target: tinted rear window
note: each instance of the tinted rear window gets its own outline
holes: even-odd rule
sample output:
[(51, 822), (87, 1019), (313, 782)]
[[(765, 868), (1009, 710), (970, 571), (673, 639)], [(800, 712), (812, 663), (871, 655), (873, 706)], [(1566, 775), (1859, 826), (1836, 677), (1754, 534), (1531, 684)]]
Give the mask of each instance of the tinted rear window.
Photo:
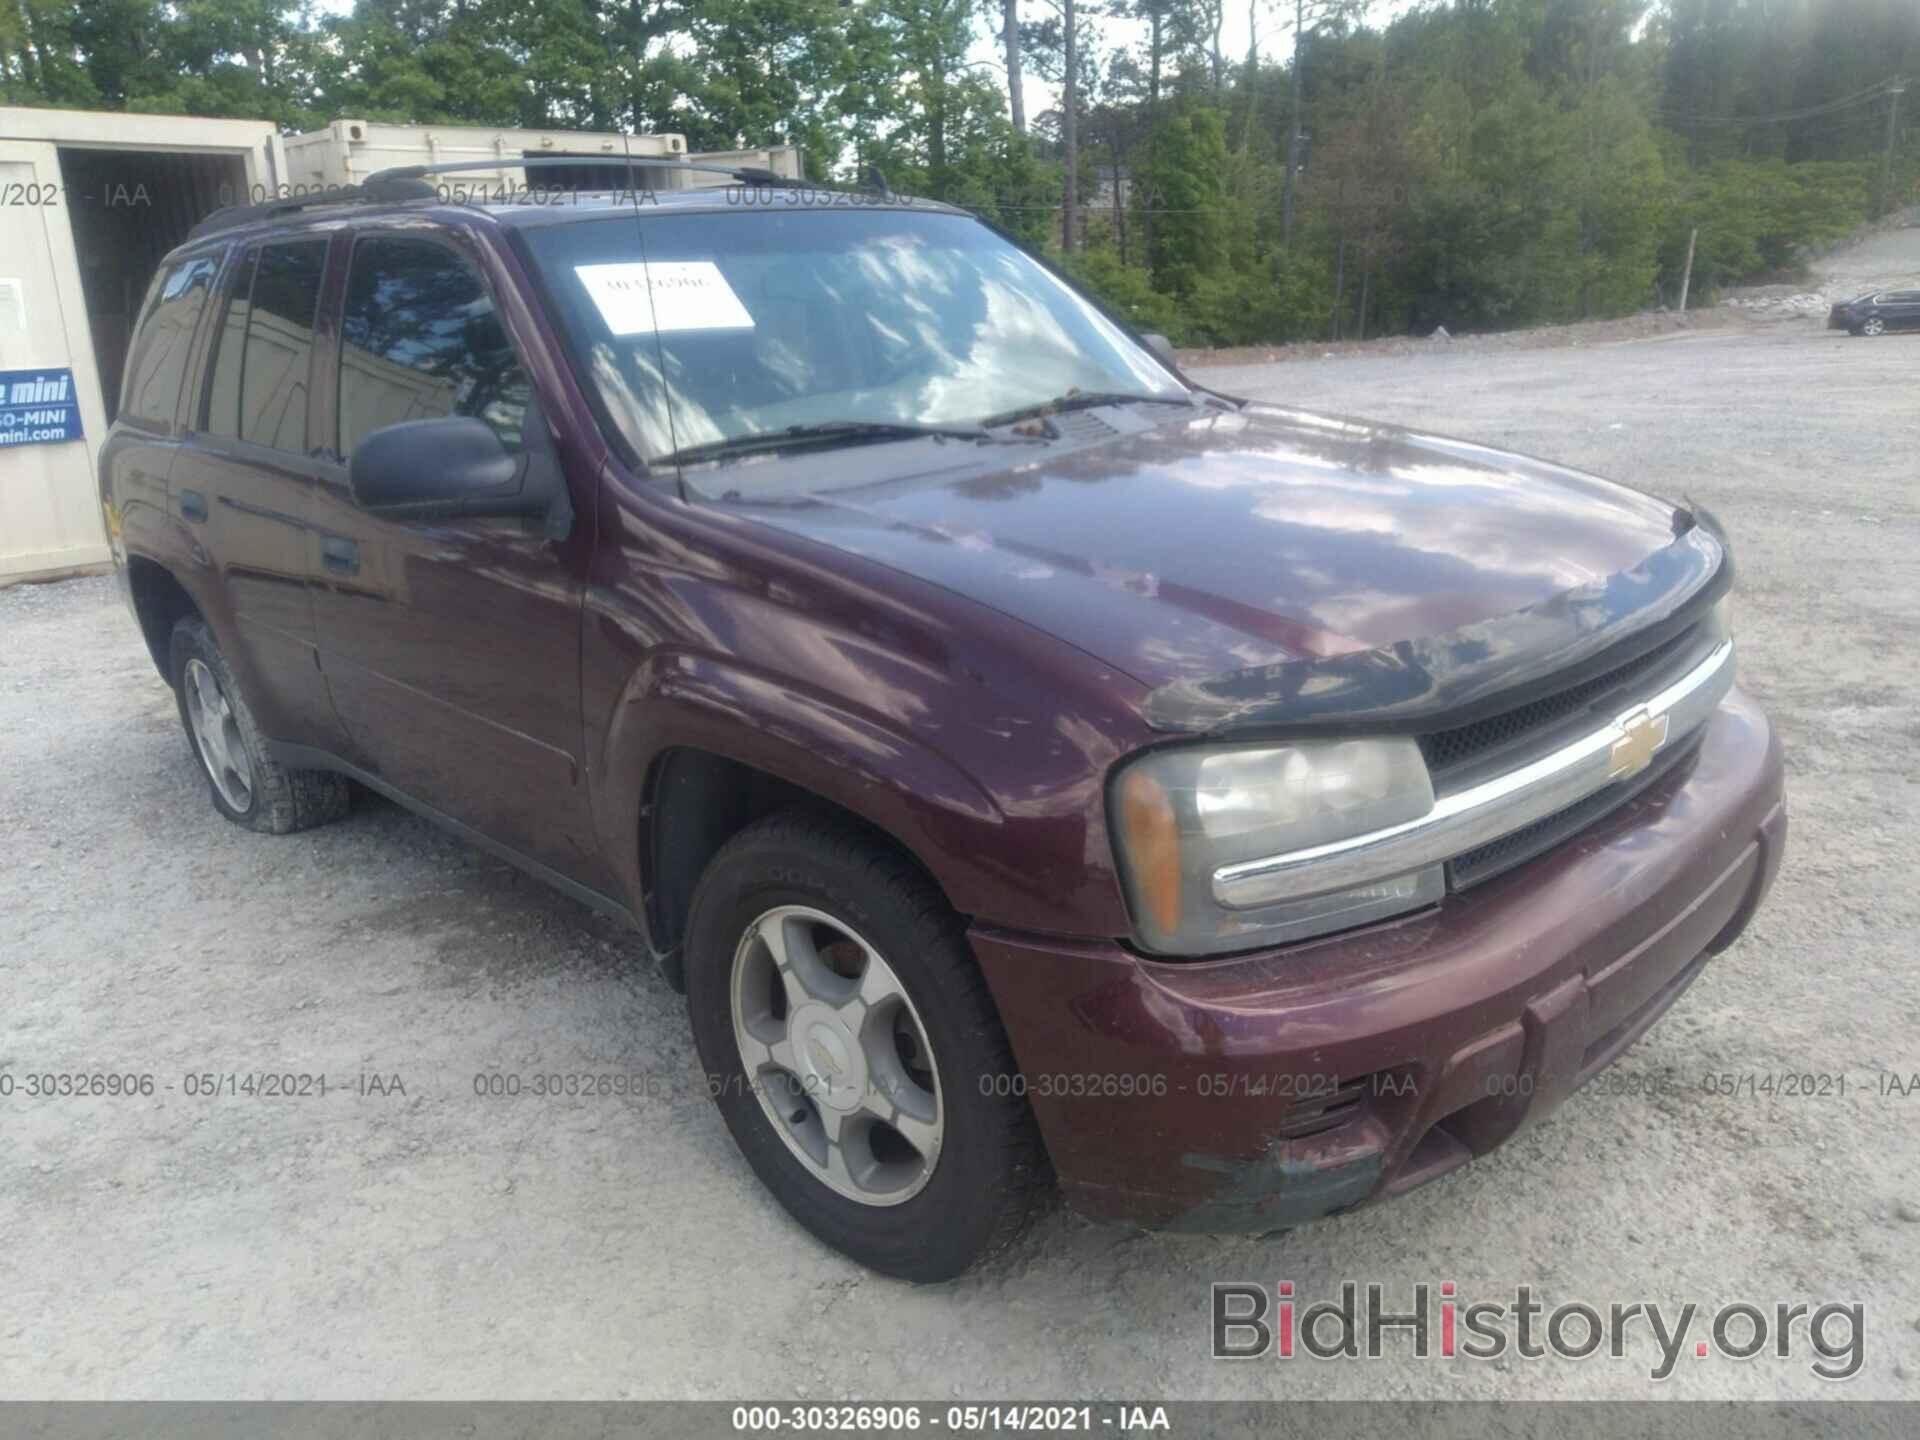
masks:
[(128, 361), (120, 412), (124, 418), (149, 426), (172, 426), (191, 353), (193, 338), (218, 268), (217, 256), (200, 256), (170, 266), (157, 276)]

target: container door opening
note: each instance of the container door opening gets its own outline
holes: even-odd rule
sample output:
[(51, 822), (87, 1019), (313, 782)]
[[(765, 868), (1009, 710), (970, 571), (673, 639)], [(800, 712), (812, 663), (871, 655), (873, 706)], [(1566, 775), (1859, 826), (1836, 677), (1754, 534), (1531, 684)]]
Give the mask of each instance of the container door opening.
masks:
[(187, 237), (192, 226), (218, 207), (246, 200), (249, 189), (242, 155), (101, 149), (61, 146), (58, 154), (94, 355), (108, 423), (117, 415), (121, 377), (137, 311), (162, 257)]

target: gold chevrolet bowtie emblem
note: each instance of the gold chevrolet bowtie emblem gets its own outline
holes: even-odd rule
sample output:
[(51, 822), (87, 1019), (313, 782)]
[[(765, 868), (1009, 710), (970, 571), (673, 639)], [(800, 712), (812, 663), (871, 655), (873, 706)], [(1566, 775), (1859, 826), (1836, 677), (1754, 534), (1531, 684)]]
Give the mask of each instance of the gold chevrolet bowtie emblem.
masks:
[(1640, 709), (1619, 721), (1624, 736), (1612, 744), (1610, 755), (1609, 779), (1620, 779), (1632, 776), (1644, 769), (1668, 737), (1668, 717), (1664, 714), (1655, 717)]

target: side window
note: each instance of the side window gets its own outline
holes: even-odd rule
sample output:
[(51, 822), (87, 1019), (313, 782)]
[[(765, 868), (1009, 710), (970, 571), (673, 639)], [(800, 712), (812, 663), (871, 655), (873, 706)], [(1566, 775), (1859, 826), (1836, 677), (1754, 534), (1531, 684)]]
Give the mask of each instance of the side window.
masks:
[(218, 256), (205, 256), (180, 262), (158, 276), (139, 326), (125, 375), (120, 410), (124, 417), (150, 425), (172, 426), (190, 356), (193, 337), (218, 268)]
[(204, 427), (209, 434), (236, 437), (258, 445), (303, 454), (307, 451), (308, 380), (318, 300), (328, 241), (317, 239), (268, 245), (249, 252), (238, 269), (220, 330), (206, 394)]
[(317, 307), (328, 241), (321, 239), (263, 246), (253, 286), (240, 391), (240, 438), (253, 443), (299, 454), (307, 451), (308, 384)]
[(244, 362), (245, 339), (258, 251), (249, 248), (237, 264), (234, 281), (229, 291), (224, 318), (214, 342), (215, 348), (202, 408), (200, 428), (210, 436), (239, 437), (240, 385)]
[(418, 238), (375, 235), (358, 238), (353, 251), (341, 327), (339, 450), (346, 457), (371, 432), (404, 421), (461, 415), (479, 418), (493, 428), (511, 453), (519, 453), (531, 387), (478, 273), (466, 260), (442, 244)]

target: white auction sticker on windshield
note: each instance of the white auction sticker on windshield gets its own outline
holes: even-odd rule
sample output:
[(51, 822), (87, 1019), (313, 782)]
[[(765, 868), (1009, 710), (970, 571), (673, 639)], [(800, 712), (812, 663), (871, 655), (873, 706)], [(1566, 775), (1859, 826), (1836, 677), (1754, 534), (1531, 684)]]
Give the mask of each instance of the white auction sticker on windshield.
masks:
[(661, 332), (754, 328), (753, 319), (716, 264), (707, 260), (672, 262), (629, 262), (575, 266), (576, 274), (614, 335), (623, 336), (648, 332), (656, 328)]

